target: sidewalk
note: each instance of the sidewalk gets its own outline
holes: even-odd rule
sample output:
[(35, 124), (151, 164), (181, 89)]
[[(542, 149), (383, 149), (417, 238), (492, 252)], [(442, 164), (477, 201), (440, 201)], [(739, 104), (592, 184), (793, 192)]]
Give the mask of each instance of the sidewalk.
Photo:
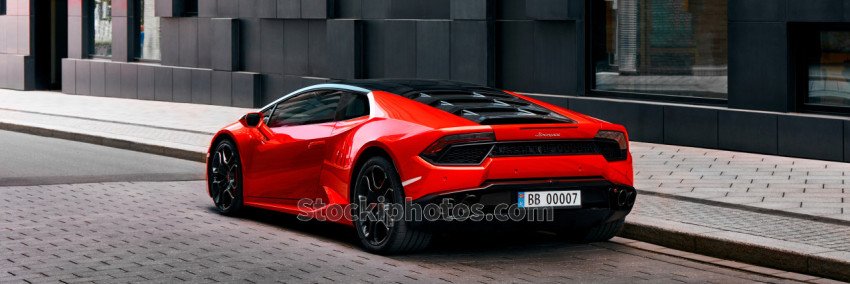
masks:
[[(850, 281), (850, 184), (850, 164), (665, 145), (633, 142), (631, 150), (635, 160), (636, 187), (641, 191), (635, 210), (628, 218), (624, 236), (681, 250), (786, 270)], [(251, 110), (238, 108), (96, 97), (75, 96), (49, 92), (23, 92), (0, 90), (0, 128), (202, 161), (212, 134), (221, 127), (236, 120)]]
[(222, 127), (235, 121), (250, 110), (238, 108), (110, 98), (66, 95), (53, 92), (22, 92), (0, 89), (0, 128), (98, 144), (115, 147), (148, 152), (198, 161), (203, 161), (211, 136)]

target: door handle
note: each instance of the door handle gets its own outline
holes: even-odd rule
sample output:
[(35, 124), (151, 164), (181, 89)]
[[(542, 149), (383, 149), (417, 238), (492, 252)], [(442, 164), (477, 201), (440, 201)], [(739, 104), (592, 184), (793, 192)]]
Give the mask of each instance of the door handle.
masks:
[(323, 146), (324, 144), (325, 146), (325, 141), (313, 141), (308, 144), (308, 149), (311, 149)]

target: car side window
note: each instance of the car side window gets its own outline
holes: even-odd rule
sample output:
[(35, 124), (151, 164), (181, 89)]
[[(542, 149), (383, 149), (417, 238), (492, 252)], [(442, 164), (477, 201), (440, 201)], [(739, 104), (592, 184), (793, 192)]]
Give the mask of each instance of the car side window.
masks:
[(341, 93), (333, 91), (314, 91), (297, 95), (278, 104), (271, 115), (268, 125), (270, 127), (292, 126), (321, 123), (334, 121), (337, 107), (342, 96)]
[(347, 93), (344, 99), (344, 103), (341, 107), (342, 114), (341, 115), (341, 120), (346, 120), (364, 116), (369, 115), (369, 104), (367, 95), (361, 94)]

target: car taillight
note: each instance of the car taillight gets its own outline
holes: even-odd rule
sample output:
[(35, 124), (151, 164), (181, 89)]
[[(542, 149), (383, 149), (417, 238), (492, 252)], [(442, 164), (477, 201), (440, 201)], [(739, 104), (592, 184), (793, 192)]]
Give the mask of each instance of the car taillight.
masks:
[(595, 138), (599, 143), (600, 151), (607, 161), (619, 161), (626, 160), (628, 155), (628, 142), (624, 133), (616, 131), (599, 131)]
[(603, 139), (612, 140), (617, 142), (620, 150), (628, 150), (628, 141), (627, 141), (624, 133), (616, 131), (599, 131), (596, 136), (597, 139)]
[(475, 165), (480, 164), (489, 153), (495, 140), (495, 135), (491, 132), (484, 132), (480, 133), (473, 133), (450, 135), (441, 138), (432, 144), (419, 155), (433, 164), (444, 165)]

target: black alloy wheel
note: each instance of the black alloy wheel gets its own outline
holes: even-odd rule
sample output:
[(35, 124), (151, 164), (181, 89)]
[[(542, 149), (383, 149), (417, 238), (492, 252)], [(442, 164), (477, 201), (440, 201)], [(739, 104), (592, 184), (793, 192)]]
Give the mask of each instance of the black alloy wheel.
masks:
[(235, 214), (241, 210), (243, 205), (242, 194), (242, 174), (241, 165), (238, 153), (232, 142), (225, 140), (218, 144), (210, 159), (208, 173), (208, 179), (211, 196), (217, 209), (222, 213), (226, 215), (231, 215)]
[[(369, 211), (372, 218), (363, 218), (358, 220), (359, 224), (359, 232), (363, 239), (373, 246), (379, 246), (385, 243), (389, 238), (393, 224), (388, 215), (384, 210), (396, 202), (394, 199), (394, 192), (385, 169), (378, 165), (371, 165), (361, 177), (358, 183), (357, 198), (358, 204), (365, 204), (368, 208), (359, 208), (360, 212)], [(360, 201), (365, 199), (365, 203)]]
[[(410, 222), (403, 219), (397, 220), (391, 213), (403, 212), (401, 206), (404, 200), (403, 187), (394, 165), (384, 157), (372, 157), (361, 166), (355, 182), (352, 200), (356, 206), (352, 213), (357, 218), (354, 222), (355, 227), (362, 246), (368, 251), (380, 254), (392, 254), (417, 251), (426, 247), (430, 241), (432, 235), (424, 229), (412, 227)], [(399, 210), (393, 211), (394, 206)]]

